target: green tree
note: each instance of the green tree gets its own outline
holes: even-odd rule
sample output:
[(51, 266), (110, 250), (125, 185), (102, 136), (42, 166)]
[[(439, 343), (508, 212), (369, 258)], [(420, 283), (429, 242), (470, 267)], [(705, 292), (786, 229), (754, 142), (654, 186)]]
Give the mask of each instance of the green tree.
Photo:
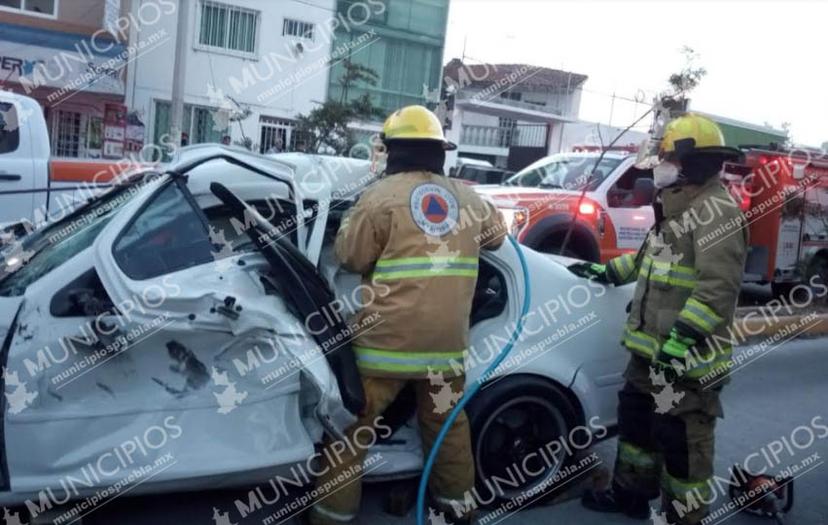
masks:
[(351, 87), (358, 83), (362, 83), (372, 87), (376, 86), (380, 76), (372, 68), (353, 62), (350, 56), (342, 60), (344, 71), (338, 82), (341, 87), (340, 99), (340, 103), (345, 104), (348, 102)]
[(329, 99), (319, 107), (312, 110), (306, 115), (298, 115), (296, 130), (304, 140), (306, 151), (311, 153), (330, 152), (336, 155), (343, 155), (349, 151), (355, 142), (352, 131), (347, 127), (353, 120), (373, 120), (382, 116), (382, 110), (375, 106), (369, 93), (365, 93), (354, 100), (348, 100), (348, 93), (358, 82), (371, 86), (376, 85), (379, 77), (374, 70), (346, 59), (342, 62), (345, 70), (338, 82), (343, 89), (339, 100)]
[(312, 110), (306, 115), (300, 115), (297, 119), (296, 131), (305, 139), (306, 152), (316, 153), (328, 148), (332, 149), (336, 155), (341, 155), (350, 148), (353, 142), (352, 132), (347, 127), (352, 115), (351, 109), (346, 105), (336, 101), (328, 100), (319, 107)]
[(705, 68), (696, 65), (699, 55), (695, 50), (685, 44), (680, 51), (684, 57), (685, 63), (683, 68), (677, 73), (671, 74), (668, 81), (674, 92), (675, 97), (682, 98), (696, 87), (707, 72)]

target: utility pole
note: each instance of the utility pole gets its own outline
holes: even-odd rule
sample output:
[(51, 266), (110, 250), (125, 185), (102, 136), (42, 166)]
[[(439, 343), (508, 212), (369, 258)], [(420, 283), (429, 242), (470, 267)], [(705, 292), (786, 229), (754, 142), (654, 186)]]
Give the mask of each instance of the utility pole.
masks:
[(181, 147), (182, 131), (181, 126), (184, 114), (184, 87), (186, 72), (186, 59), (188, 35), (188, 26), (191, 0), (179, 0), (178, 5), (178, 15), (172, 93), (171, 124), (172, 142), (177, 147)]
[(611, 97), (610, 113), (609, 116), (609, 124), (608, 122), (609, 127), (612, 127), (612, 124), (616, 94), (614, 90)]

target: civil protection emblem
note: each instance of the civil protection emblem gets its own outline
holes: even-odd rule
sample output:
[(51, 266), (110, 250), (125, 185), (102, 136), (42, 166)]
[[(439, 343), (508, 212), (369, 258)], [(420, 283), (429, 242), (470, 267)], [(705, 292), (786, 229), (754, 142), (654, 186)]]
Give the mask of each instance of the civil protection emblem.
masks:
[(428, 183), (417, 186), (413, 189), (410, 199), (410, 208), (412, 217), (416, 225), (427, 234), (436, 237), (441, 237), (452, 231), (458, 225), (459, 207), (456, 197), (447, 189), (437, 184)]

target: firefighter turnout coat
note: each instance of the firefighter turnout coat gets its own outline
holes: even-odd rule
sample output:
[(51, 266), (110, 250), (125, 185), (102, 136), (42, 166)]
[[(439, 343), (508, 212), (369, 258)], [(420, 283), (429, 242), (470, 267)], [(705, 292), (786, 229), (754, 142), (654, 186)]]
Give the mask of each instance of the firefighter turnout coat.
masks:
[(748, 242), (744, 215), (716, 176), (701, 185), (687, 185), (662, 189), (659, 195), (664, 217), (656, 224), (637, 254), (626, 254), (608, 261), (607, 277), (617, 285), (638, 280), (622, 343), (631, 351), (653, 361), (674, 327), (698, 342), (688, 355), (686, 377), (698, 380), (726, 375), (732, 351), (731, 328), (740, 289)]
[(478, 270), (480, 248), (494, 250), (502, 244), (507, 232), (500, 215), (492, 204), (483, 200), (468, 186), (443, 176), (423, 171), (411, 171), (388, 176), (366, 190), (342, 223), (335, 244), (337, 258), (346, 269), (363, 275), (363, 306), (352, 326), (358, 327), (354, 347), (361, 372), (366, 376), (428, 378), (430, 373), (442, 372), (445, 378), (463, 375), (463, 357), (468, 345), (469, 320)]

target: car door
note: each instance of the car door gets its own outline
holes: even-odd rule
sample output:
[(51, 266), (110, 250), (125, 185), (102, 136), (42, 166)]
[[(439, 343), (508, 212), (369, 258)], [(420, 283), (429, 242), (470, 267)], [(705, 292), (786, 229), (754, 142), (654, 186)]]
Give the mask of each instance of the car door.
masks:
[[(64, 357), (52, 366), (37, 366), (33, 384), (49, 383), (43, 394), (5, 429), (13, 491), (24, 492), (60, 486), (63, 480), (84, 474), (85, 465), (94, 464), (129, 441), (128, 464), (96, 471), (91, 486), (111, 485), (132, 468), (149, 468), (154, 481), (178, 480), (185, 489), (190, 478), (219, 474), (242, 473), (305, 460), (312, 452), (318, 429), (306, 428), (302, 413), (314, 404), (336, 407), (336, 397), (303, 398), (301, 374), (326, 383), (317, 390), (327, 394), (333, 379), (324, 361), (308, 363), (313, 372), (305, 375), (303, 356), (316, 345), (277, 293), (268, 293), (262, 275), (270, 266), (259, 253), (245, 253), (216, 261), (206, 223), (182, 177), (158, 180), (106, 225), (92, 246), (95, 273), (110, 304), (89, 319), (65, 321), (50, 347)], [(19, 352), (12, 352), (8, 361), (15, 369), (27, 369)]]
[(35, 187), (35, 163), (29, 146), (31, 142), (29, 135), (32, 126), (21, 125), (23, 111), (21, 107), (14, 99), (6, 100), (0, 99), (0, 226), (31, 219), (34, 205), (34, 193), (30, 191)]

